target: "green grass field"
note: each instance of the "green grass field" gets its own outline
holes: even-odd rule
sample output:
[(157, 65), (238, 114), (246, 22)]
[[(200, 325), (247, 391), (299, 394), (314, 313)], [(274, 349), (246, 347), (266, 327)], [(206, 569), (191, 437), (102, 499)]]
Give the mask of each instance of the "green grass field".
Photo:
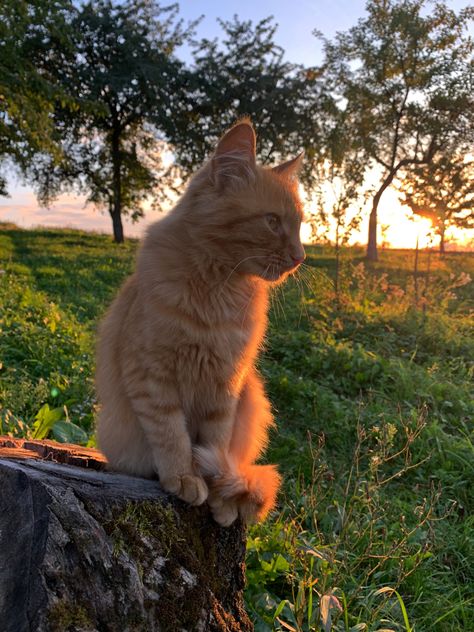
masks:
[[(247, 561), (247, 608), (257, 631), (281, 630), (394, 631), (474, 631), (474, 538), (473, 361), (474, 357), (473, 298), (474, 255), (421, 255), (419, 276), (413, 277), (413, 252), (382, 251), (379, 263), (370, 268), (363, 263), (362, 252), (352, 248), (344, 253), (338, 297), (333, 292), (334, 258), (329, 248), (309, 247), (308, 259), (299, 276), (274, 292), (267, 345), (260, 364), (278, 421), (267, 455), (269, 461), (278, 463), (285, 480), (278, 511), (265, 523), (250, 528)], [(109, 237), (67, 230), (24, 231), (5, 225), (0, 227), (0, 435), (47, 437), (94, 444), (94, 342), (97, 323), (125, 276), (132, 270), (137, 242), (131, 241), (120, 247), (112, 244)]]

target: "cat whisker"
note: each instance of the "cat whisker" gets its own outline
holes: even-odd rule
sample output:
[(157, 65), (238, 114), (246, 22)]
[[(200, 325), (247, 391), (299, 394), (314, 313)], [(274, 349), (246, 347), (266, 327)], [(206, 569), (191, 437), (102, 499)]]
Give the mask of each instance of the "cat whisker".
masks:
[[(286, 304), (285, 295), (283, 291), (281, 286), (275, 286), (272, 290), (270, 296), (274, 307), (281, 311), (281, 312), (286, 322), (287, 318), (285, 308), (286, 308)], [(285, 306), (282, 302), (281, 297), (285, 300)]]
[(319, 279), (332, 283), (334, 282), (328, 277), (328, 275), (317, 268), (304, 263), (301, 263), (301, 272), (306, 272), (304, 273), (309, 276), (314, 280)]
[(299, 269), (295, 275), (294, 274), (295, 281), (300, 290), (300, 298), (299, 323), (300, 325), (303, 310), (304, 310), (308, 323), (310, 319), (308, 310), (305, 301), (306, 297), (303, 285), (303, 278)]
[[(307, 278), (306, 271), (302, 269), (299, 269), (297, 274), (295, 275), (295, 279), (299, 282), (303, 291), (304, 291), (304, 287), (312, 294), (314, 293), (313, 288), (309, 279)], [(311, 277), (312, 281), (313, 277)]]
[(227, 277), (224, 282), (222, 286), (221, 285), (220, 293), (223, 291), (225, 287), (233, 273), (237, 270), (240, 265), (247, 261), (251, 259), (260, 258), (266, 257), (266, 255), (252, 255), (244, 258), (236, 264)]
[[(256, 292), (258, 286), (255, 284), (254, 288), (247, 302), (243, 316), (241, 324), (242, 329), (244, 327), (245, 319), (247, 315), (250, 306), (252, 302)], [(265, 276), (271, 264), (269, 264), (265, 270), (264, 272), (264, 276)]]
[(295, 277), (301, 285), (302, 289), (305, 288), (312, 295), (314, 295), (314, 289), (311, 282), (313, 281), (314, 277), (310, 274), (308, 274), (307, 270), (300, 266), (297, 273)]

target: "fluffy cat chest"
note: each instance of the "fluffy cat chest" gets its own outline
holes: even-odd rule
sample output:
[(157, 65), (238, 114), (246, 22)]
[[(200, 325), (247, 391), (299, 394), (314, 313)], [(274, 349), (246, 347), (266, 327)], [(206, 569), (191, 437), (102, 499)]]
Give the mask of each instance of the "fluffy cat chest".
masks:
[(250, 362), (249, 351), (251, 336), (246, 332), (238, 331), (227, 333), (227, 335), (212, 333), (208, 335), (202, 335), (197, 339), (191, 337), (186, 340), (181, 340), (179, 347), (175, 348), (176, 367), (178, 376), (182, 379), (189, 375), (194, 382), (222, 377), (229, 378), (246, 357)]

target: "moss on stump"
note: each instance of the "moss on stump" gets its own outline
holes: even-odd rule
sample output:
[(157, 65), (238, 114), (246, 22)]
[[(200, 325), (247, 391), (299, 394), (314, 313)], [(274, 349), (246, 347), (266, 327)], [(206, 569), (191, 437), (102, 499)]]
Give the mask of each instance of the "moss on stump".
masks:
[[(156, 482), (103, 471), (104, 459), (98, 452), (46, 442), (22, 442), (0, 437), (0, 631), (5, 632), (115, 632), (248, 631), (253, 629), (243, 607), (245, 537), (243, 527), (238, 523), (223, 529), (215, 523), (206, 507), (193, 508), (164, 493)], [(68, 449), (75, 465), (68, 464)]]

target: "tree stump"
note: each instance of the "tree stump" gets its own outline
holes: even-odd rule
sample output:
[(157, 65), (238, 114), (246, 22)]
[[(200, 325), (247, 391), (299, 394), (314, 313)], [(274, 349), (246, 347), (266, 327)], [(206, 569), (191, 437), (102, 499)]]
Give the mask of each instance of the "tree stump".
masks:
[(23, 441), (1, 437), (0, 442), (0, 631), (5, 632), (122, 632), (249, 631), (253, 629), (243, 607), (245, 537), (242, 525), (238, 522), (229, 528), (222, 528), (214, 522), (206, 506), (193, 508), (162, 491), (157, 481), (142, 479), (105, 471), (105, 458), (97, 451), (49, 441)]

